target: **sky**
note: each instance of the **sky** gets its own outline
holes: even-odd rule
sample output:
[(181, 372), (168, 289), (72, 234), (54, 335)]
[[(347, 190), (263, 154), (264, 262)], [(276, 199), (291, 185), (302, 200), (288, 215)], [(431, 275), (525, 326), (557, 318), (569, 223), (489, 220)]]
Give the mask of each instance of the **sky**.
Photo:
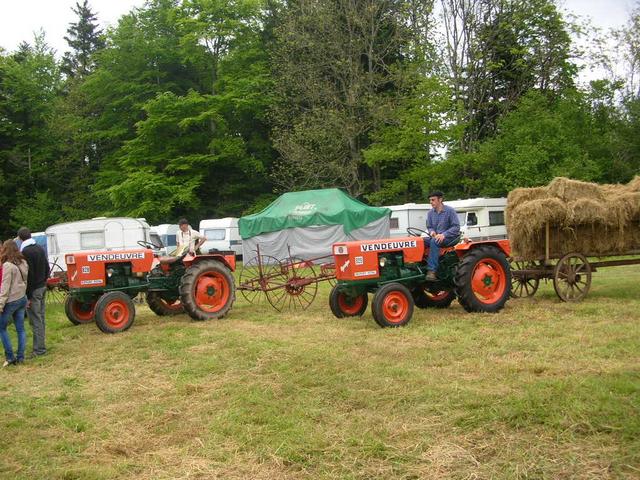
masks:
[[(9, 51), (14, 51), (21, 41), (32, 41), (33, 33), (43, 28), (46, 40), (57, 52), (60, 57), (67, 48), (64, 38), (69, 24), (78, 20), (72, 10), (77, 0), (0, 0), (0, 46)], [(635, 5), (640, 5), (640, 0), (559, 0), (567, 12), (591, 18), (594, 25), (604, 29), (622, 26), (627, 20)], [(98, 20), (103, 28), (116, 25), (119, 18), (135, 7), (141, 7), (145, 0), (89, 0), (90, 7), (97, 15)]]

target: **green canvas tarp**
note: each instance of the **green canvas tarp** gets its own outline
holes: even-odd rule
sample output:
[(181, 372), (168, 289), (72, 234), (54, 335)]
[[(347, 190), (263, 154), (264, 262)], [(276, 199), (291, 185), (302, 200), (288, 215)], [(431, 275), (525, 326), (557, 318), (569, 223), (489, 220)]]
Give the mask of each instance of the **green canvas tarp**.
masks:
[(318, 259), (332, 255), (332, 244), (337, 242), (383, 238), (388, 238), (390, 234), (390, 210), (386, 208), (370, 207), (337, 189), (327, 189), (285, 193), (260, 213), (244, 217), (239, 220), (239, 228), (242, 239), (243, 257), (246, 262), (258, 254), (279, 260), (292, 256), (305, 259)]
[(286, 193), (282, 195), (261, 212), (240, 218), (239, 223), (240, 236), (244, 239), (251, 238), (261, 234), (278, 231), (290, 228), (326, 225), (342, 225), (345, 234), (349, 235), (353, 231), (391, 214), (389, 209), (368, 206), (338, 189), (321, 189)]

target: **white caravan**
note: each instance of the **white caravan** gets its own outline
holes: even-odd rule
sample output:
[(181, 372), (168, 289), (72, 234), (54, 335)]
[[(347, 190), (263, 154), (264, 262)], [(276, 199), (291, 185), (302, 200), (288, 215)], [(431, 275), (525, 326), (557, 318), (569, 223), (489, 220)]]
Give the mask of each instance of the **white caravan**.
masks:
[(202, 245), (201, 250), (204, 253), (208, 253), (211, 248), (223, 251), (234, 251), (238, 259), (242, 254), (242, 240), (239, 233), (238, 224), (238, 218), (232, 217), (217, 219), (206, 219), (201, 221), (199, 225), (199, 232), (206, 237), (206, 242)]
[(155, 226), (151, 226), (151, 231), (152, 243), (156, 244), (161, 247), (160, 252), (161, 254), (168, 255), (175, 251), (177, 245), (176, 236), (179, 228), (177, 224), (163, 224)]
[(131, 248), (140, 248), (138, 241), (151, 242), (150, 228), (144, 219), (139, 219), (124, 217), (111, 218), (103, 217), (98, 217), (91, 219), (57, 224), (47, 228), (45, 232), (47, 236), (47, 248), (49, 261), (55, 270), (61, 269), (66, 271), (66, 265), (64, 261), (64, 254), (86, 250), (119, 250)]
[[(478, 198), (472, 199), (449, 201), (445, 200), (445, 204), (454, 208), (458, 214), (463, 237), (473, 240), (507, 239), (507, 233), (504, 218), (504, 212), (506, 205), (506, 198)], [(402, 205), (388, 206), (392, 211), (390, 224), (392, 237), (407, 236), (407, 227), (414, 227), (426, 231), (426, 221), (427, 213), (431, 208), (429, 204), (408, 203)]]

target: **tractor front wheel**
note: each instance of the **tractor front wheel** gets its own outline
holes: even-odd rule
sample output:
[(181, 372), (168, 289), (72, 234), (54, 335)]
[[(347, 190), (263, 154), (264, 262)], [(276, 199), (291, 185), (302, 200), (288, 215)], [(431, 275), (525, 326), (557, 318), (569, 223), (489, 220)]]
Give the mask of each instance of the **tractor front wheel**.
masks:
[(146, 295), (146, 301), (149, 307), (156, 315), (163, 316), (171, 316), (184, 313), (184, 307), (178, 298), (173, 301), (170, 301), (163, 298), (159, 292), (150, 291)]
[(412, 316), (414, 308), (414, 303), (413, 298), (408, 288), (399, 283), (389, 283), (379, 288), (373, 297), (372, 310), (373, 316), (376, 322), (382, 327), (399, 327), (407, 324), (410, 320)]
[(206, 320), (222, 318), (230, 309), (235, 299), (235, 285), (233, 277), (229, 269), (218, 261), (214, 260), (200, 261), (188, 268), (182, 278), (180, 288), (180, 299), (187, 313), (195, 320)]
[(88, 302), (82, 302), (71, 296), (67, 296), (65, 303), (65, 312), (69, 320), (75, 325), (85, 324), (93, 322), (94, 318), (96, 303), (95, 301), (87, 303)]
[(455, 298), (456, 297), (455, 292), (446, 290), (437, 292), (432, 292), (421, 287), (418, 287), (412, 291), (413, 298), (416, 306), (421, 309), (428, 308), (448, 308)]
[(462, 258), (458, 267), (455, 278), (456, 292), (459, 302), (467, 312), (497, 312), (503, 308), (510, 295), (511, 287), (511, 273), (506, 256), (501, 250), (493, 246), (482, 246), (473, 249)]
[(96, 323), (99, 329), (105, 333), (117, 333), (127, 330), (133, 323), (135, 316), (135, 307), (133, 301), (130, 296), (123, 292), (117, 291), (104, 293), (96, 302), (95, 317)]
[(368, 296), (366, 292), (355, 297), (351, 297), (345, 294), (338, 289), (336, 285), (331, 289), (329, 304), (331, 310), (335, 317), (340, 318), (359, 316), (362, 316), (368, 305)]

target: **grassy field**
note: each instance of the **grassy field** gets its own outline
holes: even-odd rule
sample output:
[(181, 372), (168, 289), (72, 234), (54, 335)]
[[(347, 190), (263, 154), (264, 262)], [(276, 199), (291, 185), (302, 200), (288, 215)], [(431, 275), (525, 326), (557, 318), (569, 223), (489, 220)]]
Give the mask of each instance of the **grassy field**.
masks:
[(595, 274), (591, 294), (578, 305), (559, 303), (549, 283), (533, 299), (510, 301), (500, 315), (468, 314), (455, 302), (448, 310), (418, 310), (407, 328), (382, 331), (374, 322), (369, 311), (360, 319), (335, 319), (328, 310), (326, 284), (308, 312), (279, 314), (266, 307), (247, 304), (240, 296), (227, 319), (198, 323), (185, 316), (158, 318), (143, 305), (131, 330), (119, 335), (104, 335), (93, 325), (73, 326), (56, 305), (48, 309), (48, 356), (0, 371), (0, 479), (302, 479), (441, 479), (557, 479), (640, 478), (640, 268), (634, 267), (606, 268)]

